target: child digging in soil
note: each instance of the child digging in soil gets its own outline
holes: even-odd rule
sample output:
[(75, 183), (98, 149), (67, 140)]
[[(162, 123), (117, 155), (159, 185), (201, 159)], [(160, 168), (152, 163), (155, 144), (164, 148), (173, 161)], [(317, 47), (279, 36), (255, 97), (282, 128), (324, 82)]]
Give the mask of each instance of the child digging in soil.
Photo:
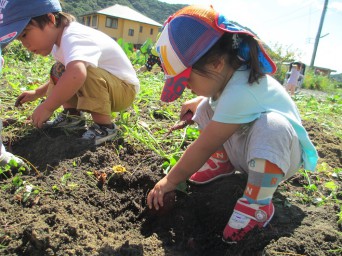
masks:
[[(114, 138), (117, 131), (115, 125), (111, 120), (111, 112), (117, 112), (125, 109), (131, 105), (139, 88), (139, 81), (131, 63), (119, 45), (110, 37), (99, 31), (77, 23), (72, 15), (62, 12), (59, 0), (9, 0), (1, 8), (0, 37), (0, 44), (7, 44), (16, 38), (31, 52), (45, 56), (51, 53), (55, 59), (65, 65), (65, 71), (56, 84), (51, 90), (45, 89), (49, 94), (45, 101), (36, 108), (32, 115), (32, 122), (37, 128), (42, 128), (55, 110), (61, 106), (65, 109), (55, 121), (48, 123), (53, 127), (63, 127), (66, 123), (69, 128), (72, 124), (83, 127), (84, 123), (81, 111), (85, 111), (91, 114), (94, 123), (81, 137), (88, 140), (94, 140), (96, 145)], [(24, 103), (24, 99), (18, 103)], [(71, 114), (72, 119), (68, 118)]]
[(178, 162), (165, 177), (160, 180), (148, 194), (147, 203), (150, 208), (160, 209), (163, 205), (163, 198), (166, 193), (175, 189), (178, 184), (188, 179), (191, 184), (205, 184), (223, 176), (230, 176), (237, 170), (248, 175), (247, 184), (242, 197), (237, 201), (233, 212), (223, 232), (223, 240), (232, 243), (239, 241), (255, 227), (265, 227), (272, 218), (275, 210), (272, 201), (272, 197), (280, 182), (294, 175), (302, 165), (308, 170), (314, 170), (318, 159), (316, 150), (302, 124), (297, 108), (284, 88), (267, 73), (274, 73), (276, 69), (275, 65), (267, 54), (257, 38), (251, 33), (232, 23), (211, 7), (189, 6), (178, 11), (167, 20), (156, 46), (160, 56), (166, 77), (166, 81), (161, 97), (162, 101), (171, 102), (178, 98), (186, 87), (199, 97), (184, 103), (181, 109), (181, 116), (191, 110), (194, 114), (193, 120), (198, 124), (201, 134), (186, 150)]

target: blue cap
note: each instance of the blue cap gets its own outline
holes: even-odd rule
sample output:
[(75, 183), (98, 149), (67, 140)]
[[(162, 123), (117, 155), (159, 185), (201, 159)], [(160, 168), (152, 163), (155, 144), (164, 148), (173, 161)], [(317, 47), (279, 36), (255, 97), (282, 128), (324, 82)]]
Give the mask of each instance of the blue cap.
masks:
[(25, 28), (32, 18), (54, 12), (58, 12), (62, 11), (61, 5), (58, 0), (0, 0), (0, 40), (1, 48), (3, 44), (7, 44), (16, 38)]

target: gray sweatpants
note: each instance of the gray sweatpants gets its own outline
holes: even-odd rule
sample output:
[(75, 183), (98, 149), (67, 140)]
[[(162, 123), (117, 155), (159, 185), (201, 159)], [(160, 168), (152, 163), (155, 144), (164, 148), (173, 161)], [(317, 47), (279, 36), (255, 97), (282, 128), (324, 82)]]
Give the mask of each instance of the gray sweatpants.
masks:
[[(250, 123), (245, 124), (230, 137), (223, 145), (231, 162), (236, 170), (247, 173), (249, 172), (248, 165), (249, 161), (256, 158), (268, 160), (279, 167), (284, 173), (284, 179), (291, 177), (302, 166), (301, 147), (297, 135), (292, 126), (287, 119), (278, 113), (270, 112), (262, 114), (258, 119)], [(214, 113), (207, 100), (203, 100), (198, 107), (193, 119), (198, 124), (200, 129), (204, 129), (211, 119)]]

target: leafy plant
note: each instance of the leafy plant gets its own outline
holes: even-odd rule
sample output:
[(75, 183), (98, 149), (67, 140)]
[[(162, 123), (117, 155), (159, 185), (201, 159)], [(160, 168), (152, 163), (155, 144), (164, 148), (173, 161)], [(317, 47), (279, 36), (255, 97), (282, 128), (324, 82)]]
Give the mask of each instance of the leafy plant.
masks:
[(21, 174), (19, 173), (12, 179), (12, 183), (16, 190), (15, 192), (16, 198), (17, 200), (23, 202), (21, 203), (25, 203), (29, 201), (30, 198), (33, 202), (34, 201), (41, 191), (39, 188), (33, 185), (28, 182), (23, 180)]
[(151, 50), (154, 44), (152, 40), (149, 37), (143, 44), (136, 52), (135, 58), (132, 59), (132, 64), (137, 64), (142, 65), (146, 63), (148, 57), (151, 53)]
[(301, 87), (314, 90), (318, 90), (322, 91), (331, 92), (335, 91), (337, 88), (337, 82), (336, 82), (328, 77), (329, 76), (326, 76), (315, 74), (314, 73), (312, 70), (308, 70), (305, 75), (305, 78)]
[(117, 42), (121, 47), (124, 51), (127, 56), (131, 56), (134, 51), (134, 45), (131, 43), (126, 42), (121, 38), (120, 37), (117, 41)]
[(61, 178), (61, 180), (60, 178), (61, 184), (62, 186), (67, 188), (74, 189), (78, 186), (76, 183), (70, 181), (72, 177), (72, 173), (65, 173)]

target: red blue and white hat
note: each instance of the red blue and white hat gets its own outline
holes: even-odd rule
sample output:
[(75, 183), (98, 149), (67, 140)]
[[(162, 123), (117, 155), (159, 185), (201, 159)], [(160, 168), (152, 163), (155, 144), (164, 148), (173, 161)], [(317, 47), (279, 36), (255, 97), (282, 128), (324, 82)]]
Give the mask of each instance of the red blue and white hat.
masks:
[[(160, 99), (165, 102), (171, 102), (177, 99), (183, 92), (187, 84), (191, 71), (192, 67), (220, 38), (224, 33), (243, 34), (249, 35), (256, 38), (252, 33), (240, 27), (228, 20), (221, 14), (216, 11), (211, 7), (196, 5), (184, 7), (168, 18), (164, 25), (163, 30), (156, 44), (156, 49), (160, 57), (165, 75), (166, 80), (163, 91)], [(263, 47), (259, 42), (259, 51), (258, 56), (261, 69), (264, 73), (273, 73), (277, 70), (275, 64), (267, 54)], [(249, 58), (249, 46), (245, 43), (239, 42), (237, 46), (239, 57), (247, 61)]]

